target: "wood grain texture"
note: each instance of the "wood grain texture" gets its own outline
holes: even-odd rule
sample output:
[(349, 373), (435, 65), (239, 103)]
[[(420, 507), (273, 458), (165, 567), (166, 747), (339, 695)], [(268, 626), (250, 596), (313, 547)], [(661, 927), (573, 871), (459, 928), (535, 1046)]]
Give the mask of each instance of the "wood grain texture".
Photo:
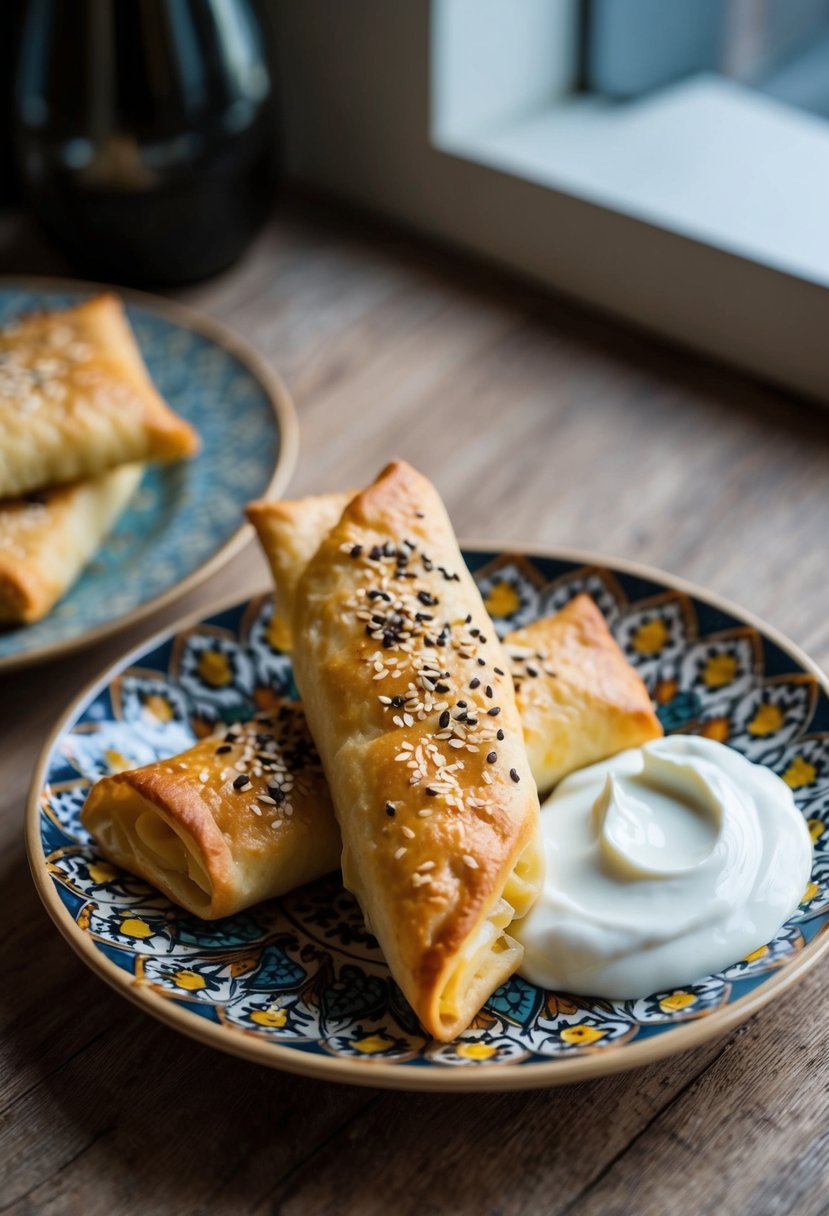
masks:
[[(22, 841), (23, 808), (32, 764), (49, 728), (69, 697), (105, 663), (183, 612), (265, 587), (266, 567), (252, 545), (208, 583), (154, 620), (75, 657), (0, 679), (0, 929), (0, 1213), (259, 1213), (458, 1213), (657, 1214), (681, 1206), (684, 1213), (816, 1214), (829, 1209), (826, 1034), (829, 976), (819, 968), (785, 999), (730, 1036), (651, 1068), (561, 1090), (461, 1097), (415, 1096), (329, 1085), (268, 1071), (211, 1051), (154, 1022), (105, 987), (75, 958), (42, 911), (27, 871)], [(284, 208), (239, 267), (179, 297), (239, 329), (283, 374), (299, 408), (301, 451), (292, 494), (364, 483), (392, 456), (406, 457), (436, 480), (461, 536), (588, 548), (661, 566), (736, 600), (787, 633), (825, 667), (829, 662), (826, 567), (829, 532), (829, 415), (393, 233), (302, 204)], [(5, 269), (60, 274), (64, 267), (14, 218), (0, 222), (0, 255)]]

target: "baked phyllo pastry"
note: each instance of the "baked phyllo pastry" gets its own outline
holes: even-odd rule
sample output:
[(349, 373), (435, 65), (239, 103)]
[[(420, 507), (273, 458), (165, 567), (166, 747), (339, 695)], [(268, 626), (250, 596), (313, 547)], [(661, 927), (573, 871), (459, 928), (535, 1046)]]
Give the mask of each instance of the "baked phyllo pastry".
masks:
[(26, 498), (0, 502), (0, 625), (27, 623), (42, 618), (73, 583), (118, 516), (140, 481), (142, 465), (125, 465), (96, 478), (34, 494)]
[[(528, 763), (508, 662), (465, 564), (443, 505), (431, 484), (405, 463), (394, 463), (347, 504), (298, 579), (290, 611), (294, 673), (328, 781), (343, 840), (343, 883), (355, 894), (394, 977), (427, 1030), (440, 1040), (450, 1040), (468, 1025), (488, 997), (519, 966), (523, 952), (508, 932), (511, 921), (529, 911), (543, 878), (537, 790)], [(306, 503), (283, 503), (271, 519), (270, 544), (291, 546), (291, 533), (304, 534)]]
[(307, 729), (301, 705), (284, 700), (275, 710), (260, 714), (248, 723), (224, 728), (177, 757), (100, 779), (90, 792), (80, 817), (109, 860), (143, 877), (189, 911), (206, 920), (227, 916), (259, 902), (282, 894), (338, 867), (340, 855), (340, 837), (317, 753)]
[(16, 497), (48, 486), (90, 478), (126, 462), (169, 461), (192, 455), (199, 448), (195, 429), (169, 409), (153, 386), (119, 299), (107, 293), (61, 312), (45, 312), (28, 316), (0, 329), (0, 499)]
[(530, 765), (540, 792), (545, 793), (569, 773), (660, 737), (664, 733), (644, 683), (627, 660), (611, 634), (603, 615), (589, 595), (579, 594), (553, 616), (544, 618), (510, 634), (504, 642), (512, 671)]
[(288, 653), (292, 649), (291, 612), (297, 584), (306, 566), (316, 552), (323, 538), (336, 525), (349, 501), (354, 497), (354, 491), (306, 497), (288, 502), (278, 501), (265, 501), (249, 504), (247, 515), (256, 528), (272, 573), (277, 592), (269, 628), (269, 640), (280, 650)]

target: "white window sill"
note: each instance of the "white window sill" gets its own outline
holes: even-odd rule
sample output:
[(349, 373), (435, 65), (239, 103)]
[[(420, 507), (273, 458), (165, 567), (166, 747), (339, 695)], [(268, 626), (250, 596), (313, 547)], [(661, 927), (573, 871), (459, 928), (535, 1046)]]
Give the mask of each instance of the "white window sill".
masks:
[(705, 74), (633, 103), (614, 104), (595, 98), (572, 98), (533, 116), (521, 118), (484, 132), (437, 133), (434, 141), (441, 150), (602, 206), (814, 283), (829, 285), (829, 124), (720, 77)]

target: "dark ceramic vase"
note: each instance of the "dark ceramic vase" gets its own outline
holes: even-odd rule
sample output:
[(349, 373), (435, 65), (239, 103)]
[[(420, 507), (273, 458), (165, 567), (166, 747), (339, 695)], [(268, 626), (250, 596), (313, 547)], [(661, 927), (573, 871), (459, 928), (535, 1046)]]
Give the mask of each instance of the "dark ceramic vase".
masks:
[(86, 275), (124, 283), (173, 285), (208, 277), (234, 262), (259, 227), (272, 201), (276, 177), (276, 146), (273, 86), (259, 14), (250, 0), (27, 0), (17, 61), (14, 110), (16, 156), (23, 196), (50, 236)]

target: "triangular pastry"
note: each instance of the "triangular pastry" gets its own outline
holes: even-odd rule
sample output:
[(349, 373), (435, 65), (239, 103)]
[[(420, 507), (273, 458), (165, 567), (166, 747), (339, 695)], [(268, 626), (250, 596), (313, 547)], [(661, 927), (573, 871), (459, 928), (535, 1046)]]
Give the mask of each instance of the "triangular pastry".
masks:
[(125, 462), (168, 461), (191, 455), (199, 448), (195, 429), (169, 409), (153, 386), (119, 299), (107, 293), (63, 311), (34, 313), (0, 329), (0, 499), (17, 497), (34, 490), (98, 475)]
[(72, 584), (113, 524), (140, 481), (142, 465), (125, 465), (99, 477), (41, 492), (26, 498), (0, 502), (0, 625), (27, 623), (42, 618)]

